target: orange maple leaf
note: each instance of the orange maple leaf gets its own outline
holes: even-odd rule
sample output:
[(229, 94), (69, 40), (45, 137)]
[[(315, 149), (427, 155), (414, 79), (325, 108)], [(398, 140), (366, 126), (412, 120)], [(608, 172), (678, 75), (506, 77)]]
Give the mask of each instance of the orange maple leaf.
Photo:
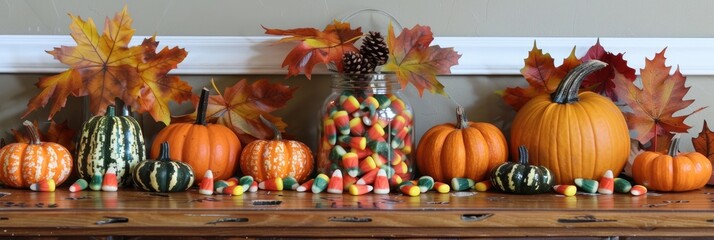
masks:
[(714, 162), (714, 132), (710, 130), (705, 119), (702, 130), (697, 137), (692, 139), (692, 143), (696, 151), (706, 156), (710, 161)]
[(518, 87), (508, 88), (503, 92), (504, 101), (511, 106), (517, 111), (533, 97), (543, 94), (549, 94), (554, 92), (564, 76), (571, 70), (582, 63), (575, 55), (575, 46), (572, 50), (570, 54), (559, 67), (555, 67), (554, 60), (549, 53), (543, 54), (542, 50), (537, 48), (535, 41), (533, 47), (529, 53), (528, 58), (524, 59), (525, 64), (521, 71), (529, 86), (525, 88)]
[(458, 60), (461, 56), (451, 48), (441, 48), (439, 45), (429, 46), (433, 40), (433, 34), (428, 26), (423, 26), (417, 25), (411, 29), (404, 28), (399, 36), (395, 37), (393, 26), (390, 24), (388, 30), (388, 34), (386, 42), (389, 50), (389, 58), (386, 64), (382, 67), (382, 71), (390, 71), (395, 72), (399, 81), (403, 88), (409, 83), (413, 84), (416, 88), (421, 96), (425, 89), (433, 93), (444, 94), (444, 87), (436, 78), (436, 74), (449, 74), (451, 66), (458, 64)]
[[(270, 113), (284, 106), (292, 97), (297, 88), (291, 88), (287, 85), (275, 83), (271, 83), (267, 80), (263, 79), (250, 83), (244, 79), (232, 86), (226, 88), (222, 95), (216, 88), (216, 91), (220, 94), (210, 96), (208, 100), (208, 104), (206, 112), (206, 121), (212, 123), (216, 123), (224, 125), (230, 128), (238, 135), (242, 142), (246, 143), (255, 139), (268, 139), (273, 137), (273, 131), (262, 123), (259, 117), (261, 115), (274, 124), (279, 130), (283, 131), (287, 125), (281, 118), (273, 116)], [(187, 122), (194, 122), (196, 118), (196, 112), (191, 114), (174, 118), (174, 121)]]
[(293, 49), (286, 57), (282, 63), (282, 67), (288, 67), (288, 72), (287, 77), (298, 75), (300, 72), (304, 72), (307, 78), (310, 79), (312, 70), (317, 63), (334, 63), (339, 71), (342, 69), (342, 59), (345, 52), (360, 52), (353, 44), (362, 36), (361, 28), (352, 29), (349, 23), (333, 20), (332, 24), (327, 25), (323, 31), (313, 28), (300, 28), (284, 30), (264, 28), (266, 34), (277, 35), (290, 35), (293, 37), (285, 37), (278, 41), (278, 43), (296, 41), (300, 41), (300, 44)]
[(686, 77), (681, 74), (678, 68), (670, 75), (671, 66), (665, 66), (665, 48), (651, 60), (646, 59), (644, 68), (640, 70), (643, 88), (637, 87), (631, 82), (623, 78), (616, 78), (615, 83), (615, 91), (618, 97), (622, 100), (631, 108), (631, 112), (624, 112), (629, 128), (635, 130), (637, 140), (644, 145), (651, 141), (655, 141), (650, 145), (656, 148), (661, 145), (656, 137), (671, 133), (684, 133), (691, 127), (685, 124), (684, 120), (692, 114), (705, 108), (700, 108), (688, 114), (674, 117), (674, 113), (690, 106), (695, 100), (682, 100), (690, 88), (685, 86)]
[[(169, 124), (170, 114), (165, 106), (168, 100), (184, 101), (186, 94), (173, 94), (167, 89), (160, 89), (157, 85), (177, 84), (178, 79), (164, 80), (168, 71), (174, 68), (187, 55), (183, 49), (162, 50), (159, 54), (146, 54), (156, 49), (145, 45), (128, 47), (135, 30), (131, 28), (132, 20), (125, 7), (112, 19), (106, 18), (103, 33), (99, 34), (92, 19), (85, 21), (79, 17), (69, 14), (72, 21), (70, 25), (71, 35), (78, 46), (62, 46), (47, 52), (61, 62), (69, 66), (68, 70), (53, 76), (41, 78), (37, 85), (42, 91), (30, 100), (23, 117), (37, 109), (45, 106), (51, 101), (53, 102), (48, 119), (52, 118), (66, 103), (66, 98), (71, 94), (78, 97), (89, 96), (89, 110), (95, 115), (103, 114), (107, 106), (115, 104), (115, 99), (119, 98), (128, 105), (136, 106), (138, 112), (150, 112), (153, 118)], [(173, 89), (186, 90), (184, 84)], [(158, 93), (159, 89), (170, 93)], [(155, 103), (159, 106), (149, 106)]]

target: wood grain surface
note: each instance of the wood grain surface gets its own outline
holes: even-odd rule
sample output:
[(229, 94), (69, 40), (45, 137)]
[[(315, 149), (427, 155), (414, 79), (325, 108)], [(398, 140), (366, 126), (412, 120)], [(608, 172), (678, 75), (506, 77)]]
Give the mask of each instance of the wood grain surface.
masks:
[[(161, 194), (122, 189), (118, 192), (96, 192), (88, 191), (72, 193), (63, 188), (53, 192), (33, 192), (26, 190), (0, 188), (0, 236), (166, 236), (243, 237), (549, 237), (668, 236), (672, 237), (695, 236), (714, 236), (714, 187), (685, 193), (650, 193), (645, 196), (632, 196), (627, 194), (562, 196), (554, 193), (535, 195), (512, 195), (499, 193), (453, 192), (448, 194), (430, 193), (411, 198), (400, 194), (352, 196), (347, 194), (317, 194), (288, 191), (262, 191), (236, 196), (220, 195), (206, 196), (198, 194), (195, 189), (180, 193)], [(99, 224), (112, 219), (119, 222)]]

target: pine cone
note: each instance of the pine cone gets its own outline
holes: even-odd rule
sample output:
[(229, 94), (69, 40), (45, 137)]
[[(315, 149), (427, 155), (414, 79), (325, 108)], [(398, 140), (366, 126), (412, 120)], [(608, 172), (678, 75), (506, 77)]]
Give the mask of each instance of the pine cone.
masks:
[(352, 52), (348, 52), (343, 55), (343, 74), (363, 74), (372, 73), (374, 70), (374, 66), (368, 61), (359, 53)]
[(360, 50), (361, 54), (370, 62), (375, 66), (382, 65), (386, 63), (388, 58), (389, 50), (380, 32), (370, 31), (367, 35), (363, 40)]

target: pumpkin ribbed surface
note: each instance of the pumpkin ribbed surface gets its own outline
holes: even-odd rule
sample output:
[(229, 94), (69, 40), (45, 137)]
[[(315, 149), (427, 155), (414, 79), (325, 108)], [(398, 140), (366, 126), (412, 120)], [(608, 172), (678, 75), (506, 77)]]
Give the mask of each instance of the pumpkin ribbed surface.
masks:
[(115, 166), (117, 178), (119, 186), (127, 186), (131, 181), (131, 174), (134, 167), (141, 161), (145, 160), (145, 149), (144, 140), (141, 129), (137, 121), (132, 116), (115, 116), (115, 111), (113, 106), (109, 106), (105, 116), (95, 116), (91, 118), (83, 124), (81, 135), (78, 144), (77, 168), (80, 177), (89, 181), (93, 175), (97, 174), (103, 176), (107, 169), (111, 166)]
[(301, 142), (289, 140), (256, 140), (247, 145), (243, 151), (241, 157), (240, 167), (243, 174), (253, 176), (256, 181), (263, 181), (267, 179), (278, 178), (283, 178), (289, 176), (295, 177), (300, 182), (306, 181), (313, 168), (313, 157), (309, 148)]
[[(162, 192), (176, 192), (185, 191), (193, 185), (195, 178), (195, 176), (191, 166), (185, 163), (171, 160), (168, 156), (168, 152), (162, 152), (157, 160), (149, 160), (143, 161), (137, 166), (133, 175), (135, 184), (140, 188), (147, 191)], [(164, 143), (161, 147), (168, 149), (168, 144)]]
[(33, 124), (27, 121), (23, 123), (30, 133), (31, 138), (30, 143), (16, 143), (10, 144), (0, 149), (0, 183), (15, 188), (27, 188), (32, 184), (44, 180), (53, 179), (57, 185), (63, 183), (68, 177), (71, 171), (73, 163), (71, 155), (67, 149), (59, 144), (48, 142), (40, 142), (39, 137)]
[(688, 191), (701, 188), (706, 185), (712, 174), (712, 165), (709, 159), (700, 153), (696, 152), (678, 153), (677, 149), (678, 139), (674, 139), (669, 155), (656, 152), (646, 151), (635, 157), (632, 167), (632, 174), (635, 182), (643, 185), (649, 189), (658, 191), (675, 192)]
[[(517, 114), (513, 122), (511, 130), (511, 155), (518, 152), (517, 146), (524, 145), (530, 150), (530, 162), (535, 165), (541, 165), (551, 169), (558, 184), (573, 184), (575, 178), (598, 179), (608, 170), (612, 170), (615, 175), (619, 174), (626, 162), (630, 151), (630, 142), (629, 131), (623, 115), (620, 110), (610, 99), (589, 91), (578, 93), (577, 90), (587, 74), (594, 70), (590, 69), (586, 74), (570, 74), (563, 80), (553, 96), (541, 95), (530, 100)], [(553, 100), (557, 94), (566, 94), (567, 99), (560, 101)], [(577, 67), (573, 72), (579, 71), (584, 72), (589, 70)], [(589, 62), (582, 65), (594, 64)]]

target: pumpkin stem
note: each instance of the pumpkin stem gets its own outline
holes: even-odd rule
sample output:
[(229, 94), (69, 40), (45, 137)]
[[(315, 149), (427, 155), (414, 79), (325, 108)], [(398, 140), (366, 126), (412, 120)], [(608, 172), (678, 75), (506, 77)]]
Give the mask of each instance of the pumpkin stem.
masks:
[(521, 145), (518, 149), (519, 153), (518, 163), (524, 165), (528, 165), (529, 155), (528, 151), (525, 145)]
[(465, 114), (464, 113), (464, 109), (463, 107), (459, 105), (456, 109), (456, 116), (457, 120), (456, 127), (459, 129), (464, 129), (468, 127), (469, 125), (468, 120)]
[(678, 154), (679, 150), (678, 148), (679, 144), (679, 140), (681, 140), (677, 137), (674, 137), (670, 145), (668, 154), (673, 157), (674, 157)]
[(108, 105), (105, 114), (106, 117), (115, 117), (116, 115), (115, 108), (116, 107), (112, 105)]
[(555, 91), (551, 94), (551, 98), (553, 102), (561, 104), (569, 103), (578, 101), (578, 92), (581, 85), (586, 76), (593, 72), (603, 68), (608, 64), (598, 60), (590, 60), (586, 62), (579, 65), (567, 73), (560, 83)]
[(31, 122), (27, 120), (26, 119), (23, 123), (23, 124), (28, 132), (30, 136), (30, 140), (29, 144), (36, 145), (42, 144), (41, 143), (38, 131), (34, 124)]
[(273, 130), (274, 134), (275, 135), (274, 140), (280, 141), (284, 140), (282, 138), (282, 135), (278, 128), (271, 122), (265, 118), (261, 115), (259, 117), (262, 123), (264, 124)]
[(210, 90), (204, 87), (201, 92), (200, 98), (197, 111), (197, 115), (195, 124), (198, 125), (206, 125), (206, 113), (208, 102), (209, 94)]
[(165, 161), (169, 161), (171, 160), (169, 156), (169, 144), (166, 140), (165, 142), (162, 142), (160, 146), (159, 155), (157, 160)]

